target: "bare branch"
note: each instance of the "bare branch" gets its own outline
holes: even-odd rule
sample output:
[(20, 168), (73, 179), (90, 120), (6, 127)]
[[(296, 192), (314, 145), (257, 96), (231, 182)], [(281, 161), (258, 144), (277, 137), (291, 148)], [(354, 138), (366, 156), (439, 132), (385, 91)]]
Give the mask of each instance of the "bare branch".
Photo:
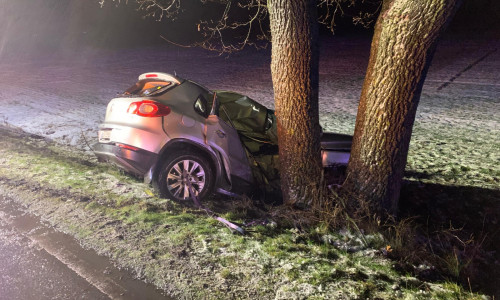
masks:
[[(269, 22), (267, 6), (267, 0), (199, 0), (200, 5), (208, 5), (209, 17), (196, 23), (197, 29), (203, 40), (186, 45), (181, 45), (161, 35), (162, 39), (178, 46), (187, 47), (200, 47), (221, 53), (230, 53), (242, 50), (246, 46), (252, 46), (256, 48), (266, 48), (270, 40)], [(166, 19), (175, 20), (179, 13), (184, 12), (181, 0), (134, 0), (138, 5), (138, 10), (144, 11), (144, 16), (153, 18), (159, 21)], [(333, 32), (335, 25), (335, 17), (345, 13), (344, 9), (353, 7), (360, 3), (381, 3), (381, 0), (364, 0), (360, 1), (354, 0), (318, 0), (318, 8), (321, 13), (318, 22), (325, 25)], [(373, 22), (376, 12), (360, 12), (359, 15), (353, 17), (353, 23), (368, 26)], [(106, 2), (123, 3), (127, 4), (129, 0), (100, 0), (101, 7)], [(219, 17), (213, 17), (218, 13)]]

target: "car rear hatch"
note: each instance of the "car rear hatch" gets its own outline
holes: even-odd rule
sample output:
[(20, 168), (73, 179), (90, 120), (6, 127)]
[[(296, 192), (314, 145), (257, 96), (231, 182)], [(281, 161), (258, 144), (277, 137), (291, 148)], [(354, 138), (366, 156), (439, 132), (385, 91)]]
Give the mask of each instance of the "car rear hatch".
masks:
[(131, 172), (140, 175), (144, 174), (155, 160), (167, 136), (163, 130), (163, 117), (171, 113), (170, 107), (155, 99), (180, 83), (176, 77), (162, 73), (146, 73), (139, 76), (139, 81), (118, 97), (111, 100), (107, 106), (105, 120), (99, 127), (98, 137), (99, 143), (94, 145), (94, 151), (97, 157), (101, 160), (113, 162)]
[(157, 145), (158, 137), (164, 135), (162, 123), (162, 118), (170, 113), (170, 107), (154, 99), (181, 83), (179, 79), (168, 74), (162, 73), (146, 73), (139, 76), (139, 81), (124, 92), (120, 97), (112, 99), (108, 104), (104, 123), (99, 126), (99, 143), (121, 143), (154, 152), (158, 152)]

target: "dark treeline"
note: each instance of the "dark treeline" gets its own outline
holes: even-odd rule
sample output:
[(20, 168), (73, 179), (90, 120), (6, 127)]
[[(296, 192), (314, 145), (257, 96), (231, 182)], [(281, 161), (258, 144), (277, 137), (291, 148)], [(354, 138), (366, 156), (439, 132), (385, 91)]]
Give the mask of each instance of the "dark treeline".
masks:
[[(199, 41), (202, 37), (198, 29), (199, 20), (216, 19), (223, 6), (208, 2), (203, 4), (197, 0), (183, 1), (183, 10), (175, 20), (158, 21), (151, 17), (143, 18), (143, 12), (138, 11), (134, 1), (129, 1), (128, 5), (107, 1), (102, 9), (97, 0), (87, 1), (71, 0), (67, 1), (51, 0), (20, 0), (14, 1), (0, 0), (0, 57), (10, 54), (18, 56), (24, 53), (29, 54), (43, 51), (52, 52), (62, 49), (69, 50), (80, 47), (116, 48), (165, 43), (160, 34), (175, 42), (182, 44), (188, 44)], [(473, 32), (477, 34), (500, 31), (500, 0), (466, 0), (449, 28), (450, 32)], [(355, 25), (353, 19), (367, 12), (372, 14), (375, 21), (378, 3), (374, 0), (342, 9), (345, 14), (335, 17), (335, 35), (365, 34), (370, 35), (373, 28), (367, 29), (360, 25)], [(331, 35), (330, 30), (324, 26), (321, 30), (323, 36)], [(241, 10), (241, 17), (237, 11), (234, 19), (245, 18), (246, 12)], [(242, 33), (234, 32), (235, 36)], [(324, 9), (320, 8), (320, 14)]]

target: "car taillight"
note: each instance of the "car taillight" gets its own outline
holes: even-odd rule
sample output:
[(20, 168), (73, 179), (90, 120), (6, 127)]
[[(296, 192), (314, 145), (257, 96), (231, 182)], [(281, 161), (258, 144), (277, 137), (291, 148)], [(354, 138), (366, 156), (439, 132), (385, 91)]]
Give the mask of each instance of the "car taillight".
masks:
[(159, 117), (168, 115), (172, 110), (167, 106), (158, 102), (150, 100), (144, 100), (131, 103), (127, 111), (129, 113), (134, 114), (145, 117)]

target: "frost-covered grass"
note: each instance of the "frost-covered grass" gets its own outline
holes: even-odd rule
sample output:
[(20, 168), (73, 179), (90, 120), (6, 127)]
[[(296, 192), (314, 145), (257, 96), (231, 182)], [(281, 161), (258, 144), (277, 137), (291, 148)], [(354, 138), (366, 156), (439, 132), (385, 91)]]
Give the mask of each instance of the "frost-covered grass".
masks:
[[(379, 249), (385, 247), (386, 240), (380, 235), (361, 235), (347, 231), (333, 232), (320, 225), (307, 231), (278, 226), (274, 223), (252, 227), (246, 236), (236, 235), (200, 210), (165, 199), (160, 199), (151, 194), (149, 187), (109, 166), (97, 163), (80, 152), (64, 150), (52, 142), (22, 133), (7, 131), (4, 127), (0, 144), (0, 192), (24, 204), (29, 212), (39, 215), (59, 229), (76, 236), (82, 244), (110, 257), (120, 266), (130, 269), (139, 277), (153, 283), (179, 298), (229, 299), (239, 298), (248, 299), (358, 299), (373, 298), (392, 299), (409, 298), (416, 299), (481, 298), (465, 291), (455, 283), (426, 282), (394, 268), (394, 263), (385, 257)], [(225, 202), (223, 212), (225, 217), (240, 216), (239, 211), (252, 208), (242, 200), (222, 199), (215, 197), (212, 202)]]

